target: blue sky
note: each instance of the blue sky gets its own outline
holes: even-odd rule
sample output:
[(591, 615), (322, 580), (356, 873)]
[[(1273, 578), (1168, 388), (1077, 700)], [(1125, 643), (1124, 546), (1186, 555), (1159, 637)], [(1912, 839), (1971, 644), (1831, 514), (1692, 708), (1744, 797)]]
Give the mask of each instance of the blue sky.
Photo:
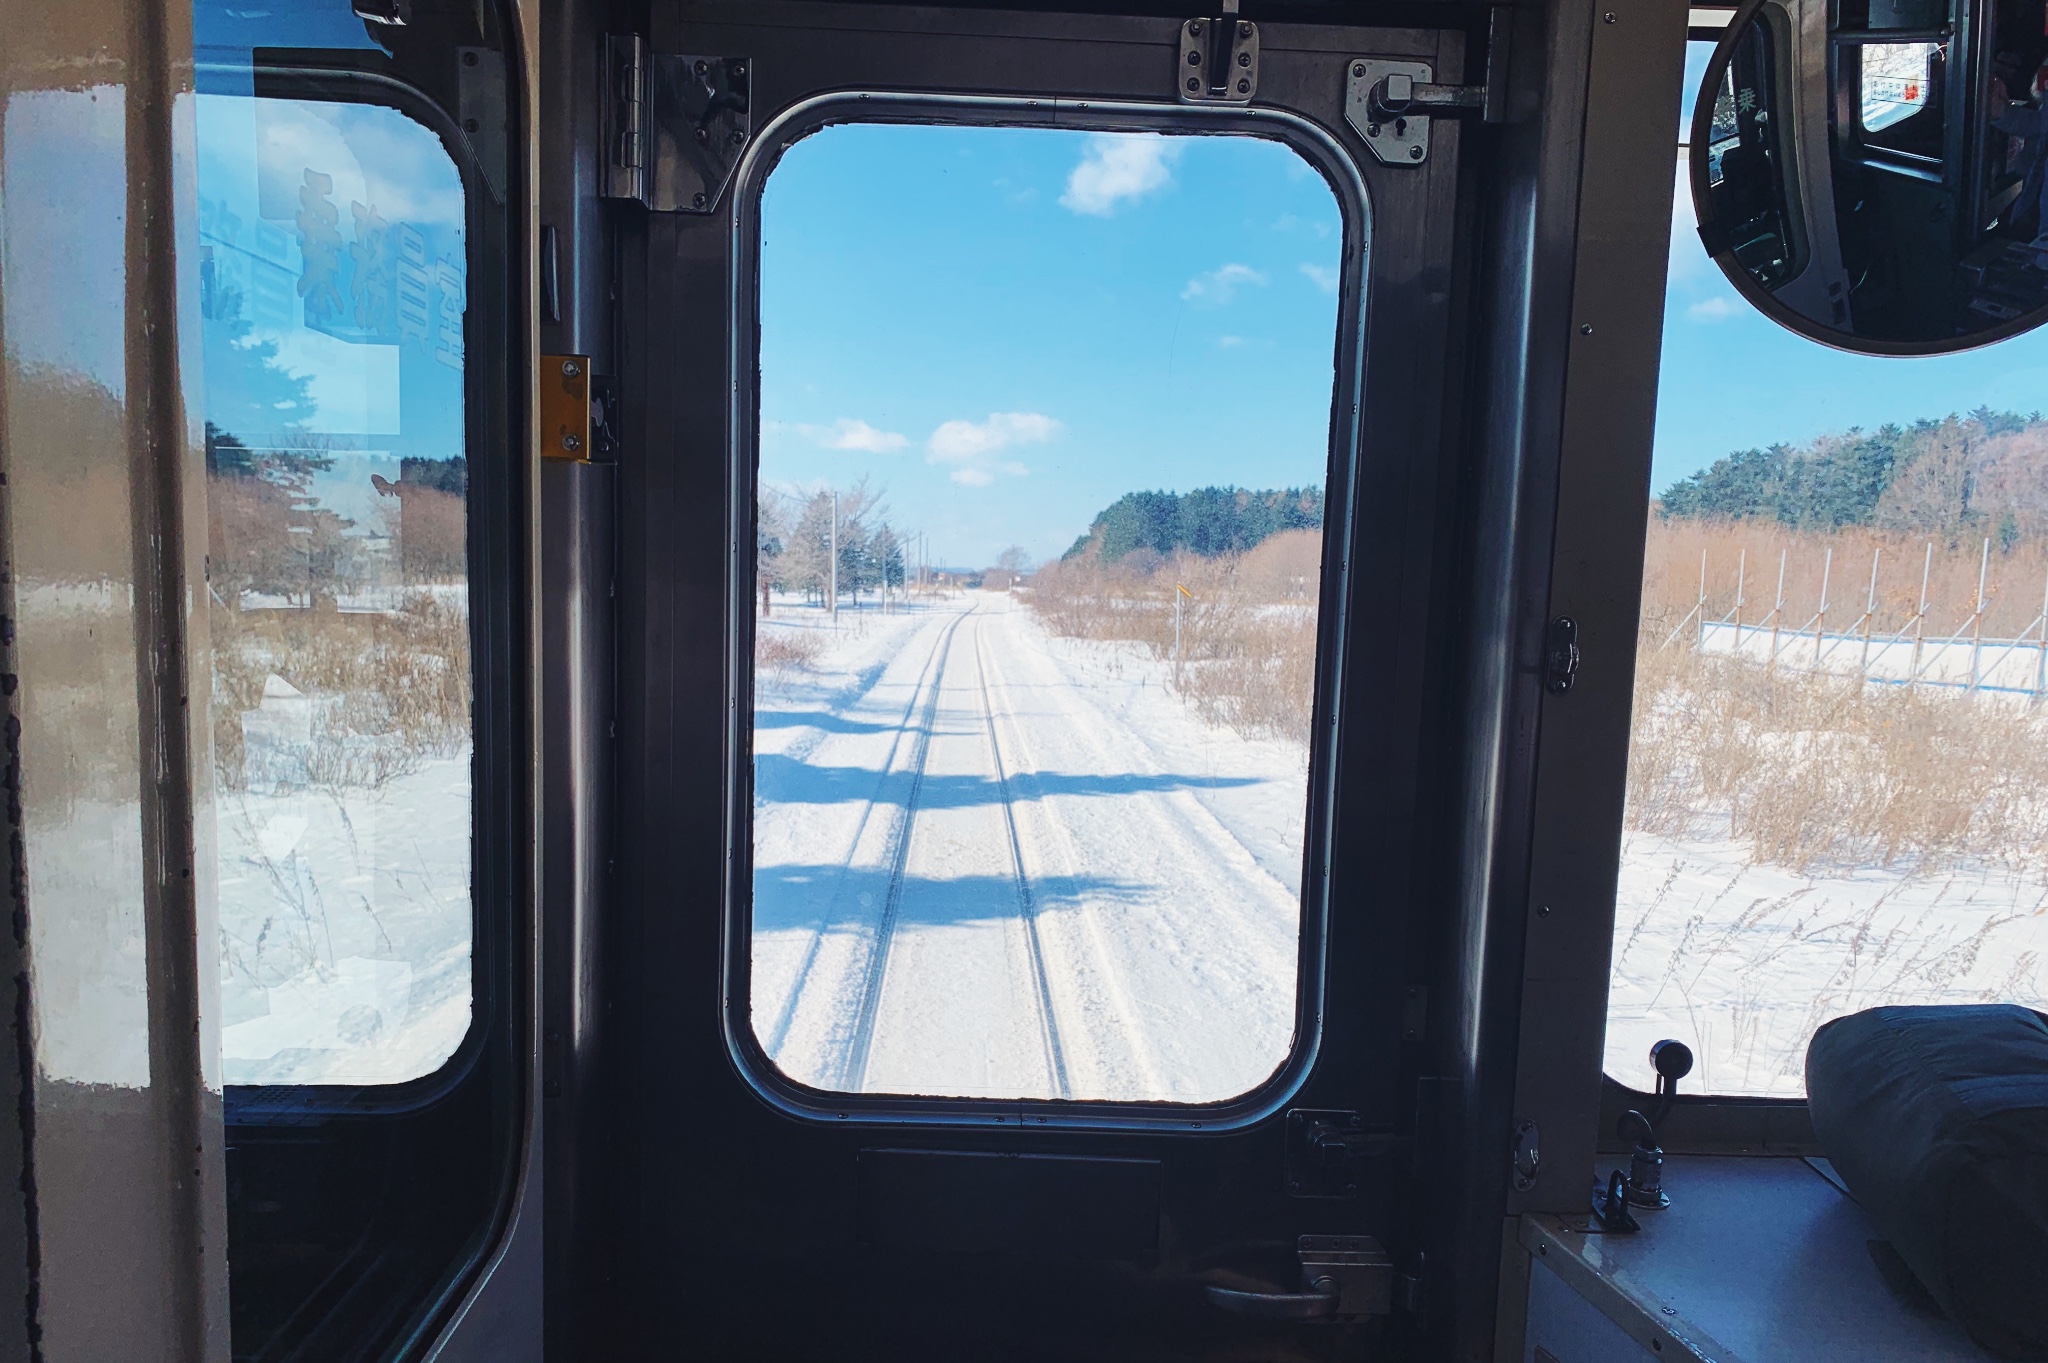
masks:
[(1328, 184), (1290, 149), (1248, 138), (1096, 134), (1038, 129), (864, 126), (832, 127), (794, 146), (766, 183), (762, 215), (762, 481), (785, 491), (872, 478), (900, 531), (926, 533), (935, 563), (982, 566), (1013, 542), (1041, 561), (1063, 552), (1104, 506), (1130, 490), (1320, 485), (1326, 475), (1341, 238), (1341, 213)]
[[(1324, 476), (1341, 215), (1328, 187), (1285, 147), (1241, 138), (1158, 138), (1019, 129), (854, 126), (829, 129), (792, 148), (766, 186), (762, 277), (763, 481), (784, 490), (873, 479), (900, 529), (927, 532), (938, 561), (980, 565), (1014, 541), (1041, 559), (1061, 553), (1105, 504), (1132, 489), (1318, 484)], [(1687, 186), (1673, 156), (1674, 227), (1653, 465), (1656, 491), (1734, 450), (1975, 408), (2048, 409), (2048, 329), (1954, 357), (1906, 359), (1846, 355), (1787, 331), (1744, 304), (1699, 246)], [(1690, 45), (1685, 102), (1698, 87), (1710, 45)]]
[[(2048, 328), (1959, 355), (1925, 359), (1848, 355), (1804, 338), (1768, 320), (1741, 299), (1699, 245), (1688, 184), (1680, 167), (1674, 183), (1674, 222), (1651, 487), (1658, 492), (1731, 451), (1781, 442), (1796, 443), (1827, 432), (1940, 416), (1982, 405), (2025, 412), (2048, 409)], [(1689, 43), (1683, 130), (1690, 132), (1690, 103), (1702, 77), (1712, 44)]]

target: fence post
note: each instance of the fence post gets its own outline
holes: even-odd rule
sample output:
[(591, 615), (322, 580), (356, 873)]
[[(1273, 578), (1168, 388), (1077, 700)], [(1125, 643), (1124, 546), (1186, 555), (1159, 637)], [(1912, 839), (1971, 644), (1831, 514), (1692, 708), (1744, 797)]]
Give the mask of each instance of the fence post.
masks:
[(1877, 588), (1881, 547), (1874, 550), (1865, 614), (1862, 623), (1862, 658), (1859, 669), (1859, 679), (1861, 684), (1867, 685), (1871, 629), (1877, 600)]
[(1696, 608), (1698, 619), (1696, 625), (1696, 653), (1704, 649), (1705, 609), (1707, 592), (1708, 550), (1702, 549), (1698, 596)]
[(2033, 700), (2038, 705), (2044, 694), (2048, 692), (2048, 588), (2044, 588), (2044, 605), (2040, 620), (2041, 645), (2037, 660), (2037, 677)]
[(1738, 563), (1738, 580), (1734, 616), (1735, 631), (1734, 650), (1739, 657), (1741, 650), (1741, 616), (1745, 601), (1746, 563), (1746, 547), (1740, 551)]
[(1767, 661), (1767, 670), (1774, 670), (1778, 651), (1778, 642), (1782, 621), (1781, 617), (1784, 603), (1784, 580), (1789, 549), (1781, 549), (1781, 558), (1774, 607), (1771, 613), (1772, 629), (1769, 653)]
[(1972, 622), (1972, 664), (1969, 691), (1974, 692), (1979, 689), (1981, 680), (1980, 674), (1982, 639), (1981, 623), (1985, 607), (1985, 596), (1990, 540), (1987, 536), (1983, 542), (1983, 548), (1980, 560), (1980, 576)]
[(1825, 627), (1825, 618), (1829, 607), (1828, 596), (1831, 578), (1832, 546), (1826, 552), (1820, 596), (1819, 609), (1815, 623), (1815, 653), (1811, 670), (1817, 674), (1820, 670)]
[(1927, 595), (1931, 570), (1932, 540), (1927, 543), (1923, 566), (1923, 578), (1918, 611), (1914, 623), (1914, 643), (1908, 682), (1909, 687), (1917, 684), (1922, 661), (1924, 622), (1928, 607)]

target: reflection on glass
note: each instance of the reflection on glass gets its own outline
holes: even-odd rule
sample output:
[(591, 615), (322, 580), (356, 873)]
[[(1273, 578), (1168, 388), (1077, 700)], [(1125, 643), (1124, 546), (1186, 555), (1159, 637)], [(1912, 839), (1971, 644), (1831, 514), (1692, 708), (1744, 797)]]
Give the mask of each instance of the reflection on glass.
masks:
[(206, 95), (199, 97), (199, 193), (223, 1027), (226, 1081), (233, 1084), (390, 1083), (431, 1073), (456, 1049), (470, 1016), (470, 660), (465, 541), (466, 471), (463, 439), (464, 197), (458, 171), (437, 139), (416, 121), (383, 106)]
[(1901, 43), (1897, 44), (1867, 44), (1861, 47), (1860, 121), (1866, 133), (1877, 133), (1924, 110), (1928, 105), (1931, 69), (1938, 45), (1933, 43)]
[(1649, 524), (1607, 1037), (1606, 1072), (1642, 1090), (1653, 1086), (1648, 1047), (1665, 1036), (1686, 1041), (1699, 1060), (1688, 1088), (1733, 1095), (1800, 1097), (1806, 1044), (1824, 1021), (1874, 1005), (2001, 1001), (2048, 1007), (2048, 492), (2048, 422), (2030, 407), (2048, 340), (2041, 332), (1960, 356), (1911, 360), (1849, 356), (1783, 331), (1738, 303), (1682, 220), (1674, 231), (1652, 513)]
[(1248, 1091), (1283, 1064), (1295, 1040), (1304, 838), (1342, 223), (1330, 190), (1293, 152), (1267, 141), (983, 129), (842, 127), (800, 141), (768, 181), (763, 204), (762, 405), (753, 744), (752, 1026), (767, 1055), (794, 1080), (829, 1091), (1009, 1098), (1218, 1101)]

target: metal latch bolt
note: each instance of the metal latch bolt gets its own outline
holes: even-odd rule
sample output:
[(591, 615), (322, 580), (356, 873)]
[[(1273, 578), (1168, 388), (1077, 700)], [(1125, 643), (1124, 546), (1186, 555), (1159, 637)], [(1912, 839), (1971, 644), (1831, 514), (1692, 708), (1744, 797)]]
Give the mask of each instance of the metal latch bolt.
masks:
[(1387, 165), (1420, 165), (1427, 160), (1433, 118), (1477, 116), (1489, 124), (1505, 121), (1507, 65), (1511, 10), (1501, 5), (1490, 10), (1485, 82), (1480, 85), (1436, 85), (1433, 67), (1424, 62), (1365, 58), (1352, 60), (1347, 69), (1346, 118), (1378, 160)]
[(1256, 24), (1238, 17), (1239, 0), (1223, 0), (1219, 17), (1188, 19), (1181, 27), (1176, 74), (1176, 92), (1183, 103), (1248, 104), (1257, 92), (1259, 69), (1259, 36)]

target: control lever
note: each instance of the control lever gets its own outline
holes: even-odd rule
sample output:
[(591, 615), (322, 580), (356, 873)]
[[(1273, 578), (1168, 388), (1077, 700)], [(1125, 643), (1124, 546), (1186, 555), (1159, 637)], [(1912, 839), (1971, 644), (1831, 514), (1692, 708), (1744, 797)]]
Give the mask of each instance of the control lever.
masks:
[(1677, 1082), (1693, 1068), (1693, 1054), (1682, 1042), (1666, 1039), (1651, 1047), (1650, 1058), (1658, 1076), (1654, 1117), (1633, 1109), (1625, 1113), (1618, 1124), (1617, 1135), (1634, 1143), (1628, 1172), (1613, 1170), (1604, 1193), (1596, 1186), (1593, 1197), (1594, 1217), (1605, 1230), (1623, 1234), (1639, 1229), (1628, 1208), (1662, 1209), (1670, 1206), (1670, 1197), (1661, 1184), (1664, 1156), (1655, 1128), (1676, 1104)]

